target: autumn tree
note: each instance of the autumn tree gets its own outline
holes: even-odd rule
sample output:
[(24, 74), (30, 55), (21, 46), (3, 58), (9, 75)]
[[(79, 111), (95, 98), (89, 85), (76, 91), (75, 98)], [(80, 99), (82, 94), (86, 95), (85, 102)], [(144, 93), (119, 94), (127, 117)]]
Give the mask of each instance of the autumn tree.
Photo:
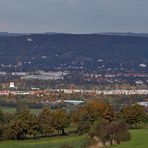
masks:
[(54, 128), (59, 132), (60, 130), (63, 135), (65, 134), (64, 128), (65, 130), (66, 126), (67, 128), (69, 124), (69, 118), (66, 112), (61, 109), (57, 109), (57, 110), (53, 112), (54, 122)]
[(38, 121), (40, 129), (41, 134), (46, 135), (46, 136), (53, 133), (54, 132), (53, 121), (54, 123), (53, 114), (50, 109), (46, 108), (44, 109), (43, 110), (39, 115), (38, 117)]
[(109, 121), (110, 122), (114, 120), (115, 120), (115, 112), (112, 106), (109, 104), (102, 102), (101, 102), (97, 100), (93, 100), (91, 101), (87, 104), (86, 105), (83, 110), (85, 111), (83, 112), (86, 112), (92, 121), (94, 121), (99, 117), (101, 117)]
[(108, 122), (114, 121), (116, 116), (115, 112), (112, 106), (106, 103), (98, 101), (99, 100), (92, 100), (85, 105), (85, 106), (78, 108), (77, 112), (73, 113), (73, 114), (72, 118), (74, 122), (77, 122), (78, 128), (78, 130), (77, 128), (79, 134), (82, 134), (88, 132), (91, 127), (91, 125), (96, 121), (101, 119), (99, 118), (102, 118), (106, 120)]
[(5, 125), (5, 135), (10, 139), (15, 139), (20, 140), (23, 136), (23, 128), (21, 126), (21, 120), (16, 119), (18, 120), (15, 119), (13, 120), (11, 120), (11, 122)]
[(146, 118), (146, 114), (145, 111), (144, 106), (142, 106), (137, 104), (135, 105), (131, 105), (124, 107), (121, 111), (122, 116), (126, 123), (130, 125), (135, 125), (136, 127), (138, 123), (140, 123), (144, 122)]
[(27, 135), (33, 135), (34, 137), (35, 139), (35, 137), (38, 133), (38, 125), (36, 116), (31, 114), (28, 110), (23, 110), (25, 111), (22, 111), (15, 116), (14, 119), (11, 120), (5, 127), (5, 131), (7, 136), (11, 139), (15, 139), (19, 140), (23, 138), (26, 138)]

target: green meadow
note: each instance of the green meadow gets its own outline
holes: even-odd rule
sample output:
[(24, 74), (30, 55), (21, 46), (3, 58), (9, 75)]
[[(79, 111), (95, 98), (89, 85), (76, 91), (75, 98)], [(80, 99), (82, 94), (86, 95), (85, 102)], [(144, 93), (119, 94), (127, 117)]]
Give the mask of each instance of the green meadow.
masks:
[(122, 144), (115, 146), (110, 147), (112, 148), (148, 148), (148, 129), (139, 129), (137, 130), (131, 130), (132, 139), (130, 141), (121, 143)]
[[(75, 148), (83, 148), (84, 145), (86, 140), (87, 139), (85, 135), (80, 136), (74, 135), (70, 135), (72, 136), (55, 137), (43, 138), (35, 140), (31, 140), (17, 141), (11, 141), (13, 140), (7, 141), (1, 141), (0, 144), (0, 148), (59, 148), (64, 144), (69, 144), (73, 146)], [(110, 147), (108, 148), (148, 148), (148, 129), (140, 129), (136, 130), (131, 130), (131, 133), (132, 137), (131, 141), (120, 143), (122, 144)]]
[(57, 137), (43, 138), (35, 140), (16, 141), (6, 141), (0, 142), (0, 148), (60, 148), (63, 144), (67, 144), (71, 145), (75, 148), (79, 148), (83, 147), (83, 146), (85, 142), (86, 136), (82, 135), (84, 136), (79, 136), (73, 135), (75, 136), (69, 136)]
[[(0, 106), (0, 108), (3, 112), (10, 113), (16, 113), (16, 108), (14, 107), (12, 107)], [(29, 109), (32, 114), (39, 114), (42, 110), (43, 109), (39, 109), (31, 108)]]

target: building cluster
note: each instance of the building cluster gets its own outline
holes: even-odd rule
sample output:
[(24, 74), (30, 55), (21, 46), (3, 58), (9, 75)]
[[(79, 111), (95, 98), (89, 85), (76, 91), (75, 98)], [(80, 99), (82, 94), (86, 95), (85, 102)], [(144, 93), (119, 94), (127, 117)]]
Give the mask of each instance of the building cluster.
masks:
[(146, 89), (132, 90), (125, 90), (121, 89), (113, 90), (89, 90), (75, 89), (58, 89), (53, 91), (68, 93), (66, 94), (77, 93), (93, 93), (99, 95), (103, 94), (104, 95), (137, 95), (135, 94), (140, 95), (148, 95), (148, 90)]
[(47, 94), (53, 92), (59, 92), (59, 93), (61, 92), (66, 94), (79, 93), (86, 93), (90, 94), (103, 95), (148, 95), (148, 91), (147, 89), (131, 90), (120, 90), (122, 89), (114, 90), (90, 90), (74, 89), (54, 89), (50, 90), (35, 90), (27, 91), (11, 90), (2, 90), (0, 91), (0, 95), (32, 95), (43, 94)]

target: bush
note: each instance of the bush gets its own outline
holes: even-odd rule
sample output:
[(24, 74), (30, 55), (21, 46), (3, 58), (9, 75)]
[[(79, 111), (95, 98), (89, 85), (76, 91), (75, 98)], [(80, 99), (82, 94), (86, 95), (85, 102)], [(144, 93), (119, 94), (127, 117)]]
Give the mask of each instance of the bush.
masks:
[(128, 131), (128, 127), (124, 122), (114, 121), (115, 122), (107, 123), (99, 123), (94, 126), (93, 130), (89, 133), (90, 137), (97, 137), (101, 140), (104, 145), (107, 143), (105, 142), (110, 142), (111, 146), (114, 143), (120, 144), (121, 141), (125, 141), (130, 140), (131, 136), (130, 138), (130, 133)]
[(96, 145), (98, 141), (97, 141), (93, 138), (90, 137), (89, 139), (88, 137), (83, 146), (83, 148), (87, 148), (93, 145)]
[(80, 135), (84, 134), (88, 132), (89, 132), (90, 128), (90, 124), (86, 122), (82, 124), (80, 124), (78, 125), (78, 129), (77, 130)]

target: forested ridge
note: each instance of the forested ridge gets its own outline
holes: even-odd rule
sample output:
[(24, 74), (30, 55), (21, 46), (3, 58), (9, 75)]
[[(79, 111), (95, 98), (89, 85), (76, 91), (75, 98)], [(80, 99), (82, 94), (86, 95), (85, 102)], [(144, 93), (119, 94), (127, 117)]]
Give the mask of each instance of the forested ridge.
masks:
[(147, 67), (140, 67), (139, 64), (143, 64), (148, 65), (148, 36), (137, 36), (111, 35), (89, 34), (26, 34), (22, 35), (14, 35), (0, 36), (0, 65), (1, 63), (0, 70), (14, 70), (18, 66), (19, 66), (18, 62), (22, 63), (23, 70), (25, 71), (34, 69), (35, 70), (47, 70), (61, 68), (59, 69), (78, 68), (86, 68), (95, 70), (99, 67), (106, 70), (109, 68), (120, 70), (120, 69), (129, 70), (135, 69), (133, 70), (147, 71)]

